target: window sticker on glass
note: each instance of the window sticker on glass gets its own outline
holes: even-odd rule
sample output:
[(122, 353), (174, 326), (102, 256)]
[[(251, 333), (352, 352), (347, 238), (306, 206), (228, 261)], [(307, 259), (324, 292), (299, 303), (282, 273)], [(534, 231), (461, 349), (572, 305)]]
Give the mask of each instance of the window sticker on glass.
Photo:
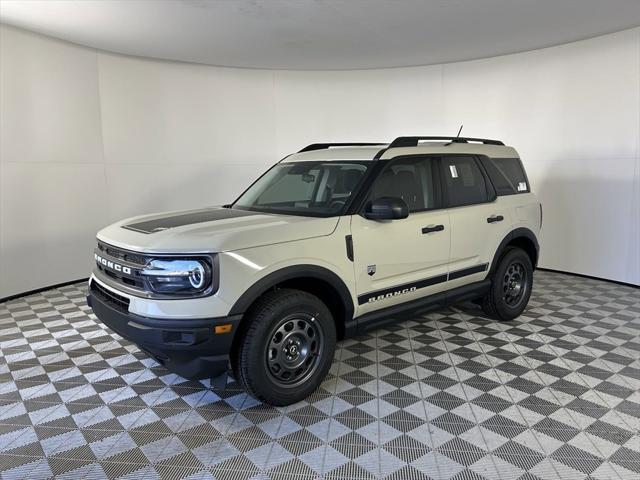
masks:
[(526, 182), (519, 182), (518, 185), (517, 190), (520, 191), (525, 191), (527, 190), (527, 186)]
[(450, 171), (452, 178), (458, 178), (458, 173), (455, 165), (449, 165)]

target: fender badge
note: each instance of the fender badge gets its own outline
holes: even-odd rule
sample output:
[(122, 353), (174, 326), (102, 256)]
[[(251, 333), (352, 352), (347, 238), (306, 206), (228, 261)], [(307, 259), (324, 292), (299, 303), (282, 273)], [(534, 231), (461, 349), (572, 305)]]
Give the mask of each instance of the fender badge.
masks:
[(367, 268), (367, 272), (369, 276), (373, 276), (376, 272), (376, 265), (369, 265)]

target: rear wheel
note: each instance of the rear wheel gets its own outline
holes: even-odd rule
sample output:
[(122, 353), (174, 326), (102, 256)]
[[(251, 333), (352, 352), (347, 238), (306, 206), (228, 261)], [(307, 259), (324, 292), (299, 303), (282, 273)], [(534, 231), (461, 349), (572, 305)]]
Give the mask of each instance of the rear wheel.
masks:
[(505, 321), (511, 320), (521, 315), (527, 305), (531, 294), (533, 282), (533, 269), (531, 261), (526, 252), (517, 247), (510, 247), (505, 250), (491, 279), (492, 283), (490, 290), (482, 301), (483, 311), (490, 317)]
[(242, 335), (236, 352), (232, 359), (232, 365), (236, 379), (252, 396), (264, 402), (277, 406), (288, 405), (302, 400), (315, 391), (325, 377), (330, 367), (335, 349), (336, 333), (334, 321), (327, 307), (317, 297), (302, 291), (283, 289), (266, 294), (250, 310), (246, 319), (248, 326)]

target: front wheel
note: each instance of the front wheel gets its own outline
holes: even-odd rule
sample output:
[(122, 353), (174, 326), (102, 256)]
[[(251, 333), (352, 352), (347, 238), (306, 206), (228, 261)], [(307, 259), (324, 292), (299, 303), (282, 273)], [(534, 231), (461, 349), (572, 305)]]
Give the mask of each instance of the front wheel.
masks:
[(533, 268), (529, 256), (521, 248), (511, 247), (504, 252), (491, 279), (492, 284), (489, 292), (482, 300), (483, 311), (490, 317), (505, 321), (511, 320), (521, 315), (527, 305), (531, 294), (533, 282)]
[(275, 406), (289, 405), (304, 399), (316, 390), (325, 377), (329, 369), (334, 355), (336, 340), (335, 323), (328, 308), (316, 297), (305, 292), (288, 289), (282, 289), (266, 294), (252, 307), (245, 320), (248, 324), (232, 360), (233, 371), (237, 381), (253, 396), (259, 400)]

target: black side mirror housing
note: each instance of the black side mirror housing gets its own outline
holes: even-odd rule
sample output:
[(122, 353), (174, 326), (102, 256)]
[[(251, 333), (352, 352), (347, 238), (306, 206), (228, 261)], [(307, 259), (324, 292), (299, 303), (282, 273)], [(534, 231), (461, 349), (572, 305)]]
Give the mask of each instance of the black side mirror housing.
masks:
[(407, 204), (401, 198), (393, 197), (380, 197), (368, 203), (365, 209), (364, 217), (371, 220), (394, 220), (407, 218), (409, 213)]

